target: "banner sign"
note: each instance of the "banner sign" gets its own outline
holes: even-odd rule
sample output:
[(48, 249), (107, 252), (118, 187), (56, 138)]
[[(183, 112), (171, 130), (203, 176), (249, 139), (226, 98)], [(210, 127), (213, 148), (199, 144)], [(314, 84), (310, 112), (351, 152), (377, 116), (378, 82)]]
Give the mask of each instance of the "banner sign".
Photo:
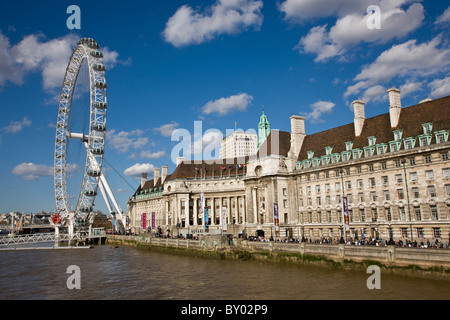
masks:
[(208, 232), (209, 230), (209, 220), (208, 213), (209, 209), (208, 208), (204, 208), (204, 212), (205, 226), (205, 232)]
[(348, 206), (347, 197), (343, 197), (343, 205), (344, 223), (344, 231), (349, 231), (349, 223)]
[(227, 231), (227, 207), (222, 207), (222, 231)]
[(156, 221), (155, 212), (152, 212), (152, 230), (154, 231), (156, 228)]
[(274, 213), (273, 217), (274, 221), (274, 228), (275, 232), (279, 232), (280, 230), (279, 221), (278, 204), (276, 203), (274, 203)]
[(142, 218), (142, 228), (144, 232), (146, 229), (146, 213), (143, 213)]

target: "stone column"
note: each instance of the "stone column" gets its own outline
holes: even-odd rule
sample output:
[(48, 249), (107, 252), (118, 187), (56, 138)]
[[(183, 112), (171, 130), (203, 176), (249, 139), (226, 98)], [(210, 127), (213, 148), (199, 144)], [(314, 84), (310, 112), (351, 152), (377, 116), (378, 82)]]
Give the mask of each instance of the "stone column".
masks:
[(252, 189), (253, 210), (253, 222), (256, 224), (258, 222), (257, 217), (258, 212), (257, 207), (257, 189), (258, 188), (254, 187)]
[(213, 197), (211, 197), (211, 206), (209, 214), (209, 219), (210, 223), (209, 224), (210, 226), (215, 225), (214, 217), (215, 209), (215, 198)]
[(193, 216), (194, 224), (192, 225), (197, 226), (198, 224), (198, 209), (197, 200), (198, 200), (197, 198), (193, 198)]

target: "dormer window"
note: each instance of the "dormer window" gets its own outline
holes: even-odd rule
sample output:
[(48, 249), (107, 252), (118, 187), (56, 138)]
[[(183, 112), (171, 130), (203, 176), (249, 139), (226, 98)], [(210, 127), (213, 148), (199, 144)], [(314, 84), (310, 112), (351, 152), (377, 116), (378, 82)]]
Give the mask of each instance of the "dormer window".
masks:
[(377, 155), (381, 155), (385, 153), (386, 153), (387, 148), (387, 144), (383, 144), (385, 143), (376, 145)]
[(396, 152), (400, 150), (401, 142), (402, 141), (391, 141), (390, 144), (390, 152)]
[(415, 147), (416, 139), (411, 137), (409, 138), (404, 139), (404, 148), (405, 150), (412, 149)]
[(328, 165), (330, 161), (330, 156), (328, 155), (324, 156), (321, 157), (322, 165)]
[(309, 159), (311, 160), (314, 156), (314, 151), (309, 151), (307, 152), (308, 158)]
[(344, 151), (341, 153), (341, 157), (342, 161), (345, 161), (350, 160), (351, 152), (349, 151)]
[(436, 142), (437, 144), (442, 143), (444, 143), (448, 141), (449, 131), (445, 130), (441, 130), (443, 131), (435, 132), (435, 136)]
[(363, 151), (359, 149), (355, 149), (354, 151), (353, 149), (352, 156), (353, 154), (353, 159), (360, 159), (362, 152)]
[(313, 158), (315, 159), (312, 159), (312, 166), (315, 167), (319, 166), (320, 162), (321, 161), (317, 158)]
[(423, 134), (426, 135), (431, 134), (433, 125), (432, 123), (426, 123), (422, 125), (423, 129)]
[(374, 146), (376, 142), (376, 137), (374, 136), (370, 136), (372, 137), (368, 137), (368, 140), (369, 146)]
[(402, 138), (403, 131), (401, 130), (396, 130), (392, 133), (394, 133), (394, 140), (397, 141), (401, 140)]
[(353, 146), (353, 142), (350, 141), (345, 143), (346, 145), (346, 151), (351, 151)]
[(374, 146), (370, 146), (368, 147), (364, 147), (364, 155), (365, 157), (369, 157), (373, 155), (374, 153), (375, 148)]
[(331, 163), (333, 164), (338, 163), (340, 158), (340, 154), (336, 153), (338, 154), (333, 154), (331, 157)]
[(326, 155), (331, 155), (333, 147), (329, 146), (325, 148), (326, 152)]
[(431, 134), (424, 134), (419, 136), (419, 143), (421, 147), (427, 146), (431, 144), (431, 136), (432, 138)]

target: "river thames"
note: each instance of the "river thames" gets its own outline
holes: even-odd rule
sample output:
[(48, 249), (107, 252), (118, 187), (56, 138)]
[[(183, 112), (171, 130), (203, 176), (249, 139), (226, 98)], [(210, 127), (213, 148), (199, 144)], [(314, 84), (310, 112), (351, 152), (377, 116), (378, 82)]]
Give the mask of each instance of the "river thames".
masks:
[[(327, 267), (300, 265), (291, 265), (254, 261), (217, 260), (168, 254), (120, 246), (102, 245), (89, 249), (53, 250), (0, 251), (0, 299), (5, 300), (189, 300), (347, 300), (450, 300), (450, 282), (446, 281), (421, 279), (381, 273), (381, 289), (369, 290), (366, 283), (370, 274), (363, 272), (339, 270)], [(79, 266), (81, 289), (68, 289), (67, 281), (71, 274), (66, 272), (69, 266)]]

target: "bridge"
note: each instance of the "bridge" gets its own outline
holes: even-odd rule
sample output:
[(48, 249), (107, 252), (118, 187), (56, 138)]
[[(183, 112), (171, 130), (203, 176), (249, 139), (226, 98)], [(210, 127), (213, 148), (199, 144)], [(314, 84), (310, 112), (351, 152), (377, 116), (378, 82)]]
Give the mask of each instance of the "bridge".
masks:
[(66, 242), (71, 243), (72, 241), (79, 242), (93, 242), (97, 241), (101, 243), (102, 238), (106, 238), (106, 231), (102, 228), (93, 228), (91, 234), (83, 235), (79, 233), (76, 233), (71, 236), (68, 234), (60, 234), (56, 235), (55, 233), (45, 233), (26, 235), (8, 236), (0, 237), (0, 247), (6, 247), (26, 244), (43, 243), (53, 242), (57, 243), (62, 242)]

